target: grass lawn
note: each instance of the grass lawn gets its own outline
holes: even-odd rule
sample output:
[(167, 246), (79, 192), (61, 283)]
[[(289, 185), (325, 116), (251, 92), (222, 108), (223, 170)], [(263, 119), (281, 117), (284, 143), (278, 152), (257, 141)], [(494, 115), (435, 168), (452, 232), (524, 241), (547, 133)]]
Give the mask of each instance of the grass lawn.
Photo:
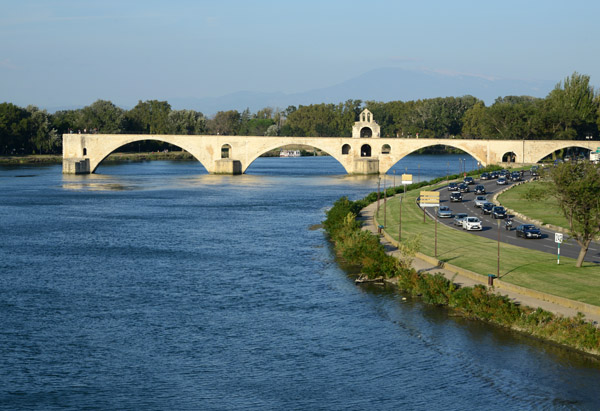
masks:
[[(575, 268), (575, 260), (561, 256), (560, 265), (557, 265), (556, 255), (527, 249), (500, 242), (500, 278), (506, 282), (587, 303), (600, 306), (600, 265), (586, 263), (580, 268)], [(437, 223), (437, 239), (438, 258), (443, 261), (484, 275), (497, 272), (497, 261), (498, 245), (497, 241), (486, 239), (463, 231), (450, 228)], [(419, 190), (407, 192), (402, 209), (402, 240), (417, 235), (422, 235), (421, 253), (434, 256), (434, 223), (429, 217), (423, 224), (423, 212), (415, 203)], [(394, 239), (398, 239), (399, 201), (397, 197), (387, 201), (386, 207), (387, 215), (386, 221), (387, 225), (386, 230)], [(381, 202), (378, 218), (379, 225), (384, 223), (383, 206)]]
[(516, 211), (533, 219), (541, 221), (545, 224), (550, 224), (565, 228), (568, 228), (568, 224), (564, 216), (562, 211), (558, 205), (555, 198), (550, 195), (549, 183), (540, 181), (536, 181), (517, 186), (510, 189), (498, 196), (498, 201), (504, 206)]

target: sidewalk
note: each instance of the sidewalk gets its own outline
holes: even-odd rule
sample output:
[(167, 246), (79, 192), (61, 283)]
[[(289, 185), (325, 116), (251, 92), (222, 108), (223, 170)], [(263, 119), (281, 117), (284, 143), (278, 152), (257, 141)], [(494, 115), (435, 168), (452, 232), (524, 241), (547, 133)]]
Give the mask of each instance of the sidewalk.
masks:
[[(497, 294), (507, 295), (513, 302), (523, 305), (535, 308), (539, 307), (547, 311), (567, 317), (572, 317), (576, 316), (579, 310), (553, 302), (547, 301), (511, 290), (503, 289)], [(415, 269), (420, 272), (439, 273), (443, 274), (446, 278), (461, 286), (473, 286), (477, 284), (487, 285), (486, 281), (479, 281), (446, 268), (442, 268), (431, 263), (421, 258), (415, 257), (412, 264)], [(375, 234), (379, 233), (373, 219), (378, 204), (374, 203), (362, 209), (358, 219), (363, 225), (363, 229)], [(395, 245), (384, 236), (380, 236), (380, 242), (385, 248), (388, 254), (396, 256), (399, 252)], [(600, 325), (600, 314), (587, 312), (584, 312), (586, 319)]]

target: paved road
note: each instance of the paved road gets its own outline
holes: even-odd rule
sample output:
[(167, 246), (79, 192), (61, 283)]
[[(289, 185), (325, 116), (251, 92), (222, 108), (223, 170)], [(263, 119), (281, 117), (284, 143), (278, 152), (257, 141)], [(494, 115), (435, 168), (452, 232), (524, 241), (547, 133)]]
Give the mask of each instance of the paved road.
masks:
[[(486, 196), (490, 202), (494, 194), (507, 186), (497, 185), (497, 180), (489, 180), (485, 181), (475, 180), (475, 184), (469, 185), (470, 193), (463, 193), (463, 202), (450, 202), (449, 197), (450, 192), (446, 187), (440, 188), (440, 204), (449, 206), (453, 214), (461, 212), (466, 213), (470, 216), (475, 216), (482, 220), (482, 231), (469, 231), (473, 234), (496, 240), (500, 231), (500, 241), (511, 244), (557, 255), (557, 245), (555, 241), (555, 232), (542, 228), (543, 239), (532, 239), (516, 238), (515, 228), (523, 222), (511, 216), (513, 220), (513, 231), (507, 231), (504, 227), (504, 220), (493, 219), (490, 215), (483, 215), (480, 208), (475, 207), (474, 200), (475, 196), (474, 187), (478, 184), (483, 184), (486, 188)], [(580, 248), (574, 240), (566, 240), (567, 235), (560, 248), (561, 255), (576, 259)], [(586, 255), (585, 261), (600, 264), (600, 244), (593, 242)], [(441, 218), (437, 221), (462, 231), (462, 228), (453, 225), (453, 218)], [(431, 208), (426, 211), (433, 214), (435, 209)], [(496, 224), (500, 221), (500, 230)], [(529, 178), (528, 172), (524, 178)]]

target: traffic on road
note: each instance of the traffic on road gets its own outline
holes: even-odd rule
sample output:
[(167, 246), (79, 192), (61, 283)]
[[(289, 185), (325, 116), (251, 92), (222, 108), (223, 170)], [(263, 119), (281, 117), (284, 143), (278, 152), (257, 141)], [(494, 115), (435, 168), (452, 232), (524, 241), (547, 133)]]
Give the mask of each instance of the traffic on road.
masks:
[[(520, 181), (538, 177), (535, 169), (522, 172), (510, 172), (504, 169), (500, 172), (482, 173), (479, 179), (468, 177), (464, 181), (452, 182), (438, 190), (440, 194), (440, 208), (425, 209), (432, 218), (437, 216), (438, 222), (455, 229), (468, 231), (473, 234), (492, 239), (500, 237), (500, 241), (518, 246), (556, 254), (558, 245), (555, 241), (555, 232), (518, 219), (507, 211), (503, 206), (494, 204), (491, 198), (499, 191)], [(578, 255), (580, 248), (576, 242), (565, 235), (560, 248), (560, 255), (576, 259)], [(593, 242), (587, 252), (585, 261), (592, 262), (600, 264), (600, 244)]]

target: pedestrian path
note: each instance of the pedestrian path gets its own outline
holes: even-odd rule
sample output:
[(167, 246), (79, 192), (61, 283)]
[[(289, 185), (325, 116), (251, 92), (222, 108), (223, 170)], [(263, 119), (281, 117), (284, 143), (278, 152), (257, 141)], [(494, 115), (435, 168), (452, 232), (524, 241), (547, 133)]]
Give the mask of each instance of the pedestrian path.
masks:
[[(567, 317), (575, 317), (579, 310), (556, 303), (537, 298), (511, 290), (502, 289), (498, 293), (509, 297), (512, 301), (521, 305), (529, 306), (535, 308), (539, 307), (550, 312)], [(414, 257), (412, 265), (418, 272), (440, 273), (448, 279), (461, 286), (473, 286), (477, 284), (487, 285), (486, 281), (479, 281), (446, 268), (442, 268), (431, 263), (422, 258)], [(378, 229), (374, 221), (374, 217), (377, 207), (377, 203), (372, 203), (361, 211), (358, 220), (362, 222), (362, 228), (369, 231), (374, 234), (378, 235)], [(384, 236), (380, 236), (380, 241), (385, 248), (388, 254), (395, 256), (399, 256), (399, 251), (395, 245)], [(593, 313), (584, 313), (586, 319), (600, 325), (600, 315)]]

